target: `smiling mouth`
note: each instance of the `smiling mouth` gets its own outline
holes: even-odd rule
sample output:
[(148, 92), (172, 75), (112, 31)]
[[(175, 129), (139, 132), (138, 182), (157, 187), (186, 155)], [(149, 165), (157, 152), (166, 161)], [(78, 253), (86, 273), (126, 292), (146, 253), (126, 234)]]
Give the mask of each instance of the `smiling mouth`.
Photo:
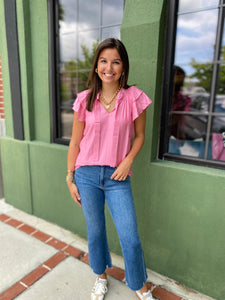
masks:
[(107, 77), (111, 77), (115, 75), (113, 74), (111, 74), (105, 73), (103, 74)]

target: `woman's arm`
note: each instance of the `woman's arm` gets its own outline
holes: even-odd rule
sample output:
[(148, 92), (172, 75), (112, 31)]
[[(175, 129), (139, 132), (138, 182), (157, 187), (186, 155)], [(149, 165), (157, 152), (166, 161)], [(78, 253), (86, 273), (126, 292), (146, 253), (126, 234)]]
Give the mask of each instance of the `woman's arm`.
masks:
[(145, 138), (145, 134), (146, 114), (146, 110), (144, 110), (134, 122), (135, 132), (135, 137), (133, 141), (132, 146), (130, 151), (126, 157), (119, 165), (113, 174), (112, 173), (111, 179), (117, 180), (122, 181), (120, 180), (125, 180), (131, 168), (133, 162), (135, 158), (140, 151), (144, 143)]
[[(85, 126), (85, 122), (82, 122), (77, 119), (77, 112), (74, 112), (74, 117), (72, 131), (72, 135), (71, 140), (69, 146), (67, 158), (67, 170), (71, 170), (72, 172), (74, 169), (75, 163), (80, 150), (80, 141), (82, 140), (84, 128)], [(80, 200), (80, 196), (78, 192), (78, 190), (75, 184), (76, 183), (70, 182), (72, 181), (67, 181), (67, 184), (70, 191), (70, 193), (74, 201), (80, 206), (81, 206)]]

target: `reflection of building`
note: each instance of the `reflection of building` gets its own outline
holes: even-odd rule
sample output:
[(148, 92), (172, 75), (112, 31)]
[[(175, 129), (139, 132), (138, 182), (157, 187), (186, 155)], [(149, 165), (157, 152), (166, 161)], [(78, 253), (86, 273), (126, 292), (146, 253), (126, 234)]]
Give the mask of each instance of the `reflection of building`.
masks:
[[(183, 163), (187, 157), (183, 158), (182, 162), (158, 158), (159, 133), (161, 113), (163, 80), (164, 74), (163, 58), (165, 53), (169, 55), (168, 49), (165, 45), (165, 32), (172, 23), (167, 23), (167, 14), (170, 4), (178, 1), (141, 0), (143, 1), (126, 1), (121, 30), (121, 38), (127, 48), (130, 59), (130, 76), (129, 83), (135, 83), (152, 98), (153, 104), (148, 110), (147, 115), (146, 138), (145, 145), (134, 164), (132, 181), (139, 228), (148, 267), (181, 283), (218, 299), (223, 298), (225, 271), (223, 267), (225, 263), (225, 225), (224, 210), (225, 174), (224, 170), (202, 165), (196, 165), (191, 162)], [(5, 103), (7, 136), (1, 139), (2, 165), (4, 180), (4, 190), (6, 201), (23, 210), (56, 223), (82, 236), (86, 236), (83, 216), (81, 210), (74, 206), (65, 183), (67, 147), (65, 140), (59, 138), (54, 140), (56, 121), (59, 117), (55, 105), (55, 91), (58, 86), (52, 89), (53, 68), (51, 39), (52, 35), (51, 16), (47, 14), (47, 2), (52, 5), (55, 1), (47, 0), (17, 1), (17, 9), (5, 11), (15, 11), (17, 16), (6, 15), (3, 6), (14, 2), (0, 0), (0, 16), (1, 24), (6, 24), (2, 21), (11, 18), (9, 27), (0, 26), (0, 52), (4, 61), (4, 91)], [(111, 233), (109, 240), (110, 247), (114, 252), (121, 253), (118, 239), (107, 210), (107, 226)], [(14, 40), (6, 40), (12, 29), (18, 25), (19, 37), (15, 36)], [(7, 44), (14, 41), (19, 47), (19, 51)], [(10, 64), (13, 57), (18, 63), (13, 70)], [(168, 98), (163, 104), (162, 109), (167, 110)], [(12, 84), (14, 79), (18, 79), (18, 85)], [(102, 3), (113, 3), (118, 1), (102, 1)], [(16, 105), (17, 114), (11, 114)], [(88, 33), (84, 30), (80, 39)], [(87, 5), (85, 1), (80, 1), (82, 6)], [(88, 1), (92, 5), (98, 1)], [(19, 135), (19, 127), (24, 134)], [(17, 101), (21, 94), (22, 102)], [(164, 127), (169, 127), (167, 122)]]

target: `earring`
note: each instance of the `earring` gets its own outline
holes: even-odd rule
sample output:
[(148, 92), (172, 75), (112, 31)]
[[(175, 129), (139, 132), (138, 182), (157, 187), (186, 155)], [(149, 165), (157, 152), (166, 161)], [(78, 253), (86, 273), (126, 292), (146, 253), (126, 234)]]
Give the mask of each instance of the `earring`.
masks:
[(96, 67), (95, 72), (98, 73), (98, 69)]
[(122, 76), (126, 75), (125, 74), (124, 70), (122, 73)]

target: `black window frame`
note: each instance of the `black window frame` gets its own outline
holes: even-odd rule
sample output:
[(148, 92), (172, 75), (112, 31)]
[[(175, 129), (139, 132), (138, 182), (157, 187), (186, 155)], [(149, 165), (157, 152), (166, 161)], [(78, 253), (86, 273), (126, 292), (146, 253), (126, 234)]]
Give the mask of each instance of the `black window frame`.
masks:
[[(164, 70), (162, 96), (161, 121), (160, 126), (159, 146), (158, 153), (158, 158), (162, 160), (168, 160), (176, 162), (191, 164), (222, 169), (225, 169), (225, 162), (221, 161), (211, 160), (204, 158), (197, 158), (185, 155), (180, 155), (168, 153), (170, 131), (170, 127), (168, 126), (170, 118), (169, 113), (172, 103), (172, 97), (173, 79), (174, 75), (173, 70), (175, 54), (176, 31), (177, 27), (178, 12), (179, 0), (175, 0), (173, 1), (168, 1), (167, 12), (166, 32), (164, 62)], [(219, 11), (216, 36), (216, 45), (212, 62), (213, 68), (211, 86), (209, 116), (208, 114), (209, 120), (207, 126), (207, 131), (210, 132), (213, 115), (213, 108), (218, 76), (217, 75), (218, 69), (222, 61), (219, 59), (224, 25), (225, 11), (225, 0), (220, 0), (218, 7), (220, 8)], [(209, 132), (208, 134), (206, 143), (206, 147), (208, 147), (209, 139)]]
[(59, 8), (57, 0), (48, 0), (48, 17), (49, 39), (49, 72), (50, 94), (50, 100), (51, 122), (50, 126), (51, 128), (51, 142), (59, 144), (68, 145), (70, 141), (67, 139), (59, 138), (60, 134), (61, 127), (59, 122), (61, 121), (59, 106), (60, 108), (60, 85), (59, 74), (57, 71), (57, 67), (59, 64), (59, 29), (58, 16)]

